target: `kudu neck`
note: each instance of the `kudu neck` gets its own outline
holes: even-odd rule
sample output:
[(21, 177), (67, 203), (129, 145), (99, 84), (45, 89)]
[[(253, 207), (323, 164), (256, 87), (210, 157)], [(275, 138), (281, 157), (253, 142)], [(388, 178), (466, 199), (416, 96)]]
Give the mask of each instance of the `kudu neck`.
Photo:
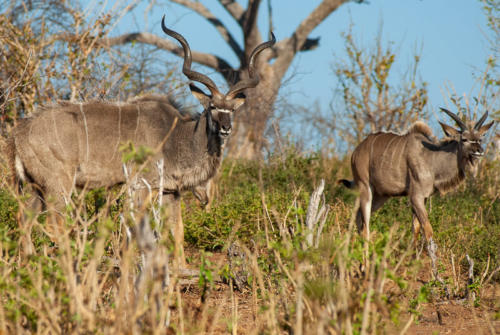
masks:
[(200, 118), (198, 119), (194, 128), (193, 139), (194, 145), (199, 149), (200, 153), (207, 153), (211, 156), (221, 157), (223, 142), (216, 130), (213, 124), (210, 112), (204, 111), (200, 116)]
[(451, 140), (443, 146), (448, 155), (447, 159), (449, 159), (448, 163), (450, 167), (452, 166), (461, 174), (465, 173), (467, 165), (467, 158), (464, 153), (459, 142), (455, 140)]
[(465, 171), (467, 164), (466, 159), (463, 155), (461, 150), (460, 145), (457, 141), (452, 140), (443, 143), (438, 150), (434, 154), (437, 156), (432, 160), (435, 165), (437, 188), (443, 193), (457, 186), (465, 179)]

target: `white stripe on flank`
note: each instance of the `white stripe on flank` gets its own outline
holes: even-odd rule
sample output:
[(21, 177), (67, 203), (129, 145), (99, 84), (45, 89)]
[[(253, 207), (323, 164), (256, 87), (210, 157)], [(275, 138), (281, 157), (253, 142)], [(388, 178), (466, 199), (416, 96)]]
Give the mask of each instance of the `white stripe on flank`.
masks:
[(141, 105), (137, 104), (137, 116), (136, 127), (134, 135), (134, 140), (137, 141), (137, 135), (139, 126), (140, 116), (140, 106)]
[(59, 136), (58, 129), (55, 118), (54, 117), (54, 113), (52, 112), (51, 114), (54, 127), (54, 132), (61, 151), (63, 156), (67, 156), (66, 155), (63, 144), (62, 143)]
[(119, 116), (118, 119), (118, 139), (115, 148), (111, 157), (109, 161), (111, 162), (114, 159), (115, 155), (118, 151), (121, 139), (121, 116), (122, 112), (121, 105), (118, 105)]
[(81, 113), (83, 118), (85, 131), (86, 135), (86, 162), (90, 161), (89, 160), (89, 139), (87, 123), (85, 114), (83, 110), (83, 106), (81, 102), (79, 104)]

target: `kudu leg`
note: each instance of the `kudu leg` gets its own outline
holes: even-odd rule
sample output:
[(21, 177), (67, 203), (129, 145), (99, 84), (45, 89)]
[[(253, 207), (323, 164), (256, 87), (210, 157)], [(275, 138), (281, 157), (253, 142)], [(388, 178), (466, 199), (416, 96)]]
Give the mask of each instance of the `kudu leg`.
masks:
[(360, 200), (359, 207), (356, 218), (356, 222), (358, 230), (367, 241), (369, 240), (370, 234), (369, 222), (371, 214), (372, 204), (372, 193), (371, 189), (368, 185), (364, 184), (360, 184), (359, 191), (360, 189)]
[(47, 222), (46, 231), (49, 237), (52, 241), (56, 241), (61, 235), (61, 229), (64, 225), (65, 220), (64, 215), (66, 205), (66, 201), (70, 200), (72, 188), (73, 180), (59, 168), (56, 166), (51, 166), (49, 170), (51, 174), (42, 178), (39, 176), (36, 182), (28, 183), (23, 187), (18, 188), (23, 193), (23, 189), (31, 194), (22, 213), (19, 213), (18, 219), (19, 225), (23, 233), (20, 242), (22, 245), (23, 253), (30, 254), (34, 251), (31, 236), (32, 227), (37, 223), (38, 216), (45, 210), (47, 211)]
[(413, 239), (412, 243), (413, 247), (416, 252), (416, 256), (418, 260), (422, 251), (423, 246), (419, 248), (418, 243), (421, 226), (420, 222), (415, 214), (413, 214), (412, 219), (412, 227), (413, 235), (412, 239)]
[(390, 197), (382, 196), (372, 192), (370, 187), (363, 187), (363, 191), (361, 191), (360, 200), (360, 207), (358, 211), (357, 218), (357, 225), (360, 233), (362, 233), (365, 238), (369, 240), (370, 231), (369, 227), (369, 223), (370, 219), (372, 213), (376, 211), (385, 204), (385, 203)]
[(360, 183), (359, 191), (360, 190), (359, 208), (357, 212), (356, 221), (359, 233), (363, 236), (364, 240), (364, 248), (363, 263), (361, 266), (360, 271), (364, 274), (368, 268), (369, 270), (369, 247), (370, 233), (369, 222), (371, 213), (372, 205), (372, 193), (368, 184)]
[(17, 219), (18, 225), (21, 231), (20, 240), (21, 249), (20, 250), (23, 255), (32, 255), (34, 252), (34, 246), (31, 237), (32, 228), (37, 220), (38, 216), (43, 209), (43, 202), (41, 193), (32, 185), (29, 189), (32, 195), (28, 200), (25, 207), (20, 206), (19, 211), (17, 215)]
[(69, 191), (63, 191), (63, 188), (57, 188), (48, 189), (47, 192), (48, 198), (44, 197), (46, 200), (46, 205), (48, 212), (47, 219), (50, 223), (48, 231), (53, 235), (48, 237), (50, 237), (52, 241), (56, 241), (56, 244), (60, 244), (57, 242), (62, 235), (65, 229), (66, 217), (66, 206), (70, 203), (71, 199), (71, 182), (69, 182), (66, 189)]
[(418, 238), (418, 232), (420, 228), (420, 224), (422, 226), (427, 244), (427, 249), (429, 256), (431, 259), (431, 263), (433, 275), (436, 280), (443, 282), (439, 276), (437, 271), (437, 267), (436, 263), (437, 259), (437, 246), (433, 239), (433, 231), (432, 227), (428, 218), (427, 212), (425, 208), (425, 198), (416, 196), (410, 198), (414, 214), (418, 220), (419, 224), (417, 230), (417, 234), (414, 230), (414, 239)]
[(372, 193), (370, 188), (368, 187), (363, 189), (361, 193), (360, 200), (360, 206), (357, 213), (356, 221), (360, 234), (365, 238), (364, 251), (364, 265), (361, 266), (361, 272), (365, 272), (366, 269), (369, 265), (369, 247), (370, 233), (369, 224), (371, 213), (379, 209), (389, 198)]
[(417, 248), (417, 244), (419, 237), (421, 226), (420, 222), (415, 214), (413, 214), (412, 221), (413, 240), (413, 244), (414, 248)]

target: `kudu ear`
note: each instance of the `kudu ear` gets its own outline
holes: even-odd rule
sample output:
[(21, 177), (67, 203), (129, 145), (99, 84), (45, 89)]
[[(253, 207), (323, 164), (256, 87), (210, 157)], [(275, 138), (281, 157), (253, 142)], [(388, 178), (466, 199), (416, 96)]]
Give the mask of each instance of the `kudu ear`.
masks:
[(233, 106), (233, 110), (235, 111), (239, 109), (245, 102), (246, 98), (244, 97), (238, 97), (233, 99), (232, 100)]
[(454, 138), (458, 136), (459, 136), (460, 132), (454, 128), (450, 126), (443, 123), (439, 122), (443, 130), (446, 135), (446, 136)]
[(209, 95), (205, 93), (195, 85), (191, 82), (189, 85), (191, 92), (196, 99), (200, 102), (206, 110), (209, 106), (212, 99), (213, 98)]
[(491, 121), (491, 122), (487, 124), (480, 127), (478, 131), (481, 137), (482, 136), (483, 136), (485, 132), (489, 130), (490, 127), (491, 129), (492, 125), (493, 127), (494, 121)]

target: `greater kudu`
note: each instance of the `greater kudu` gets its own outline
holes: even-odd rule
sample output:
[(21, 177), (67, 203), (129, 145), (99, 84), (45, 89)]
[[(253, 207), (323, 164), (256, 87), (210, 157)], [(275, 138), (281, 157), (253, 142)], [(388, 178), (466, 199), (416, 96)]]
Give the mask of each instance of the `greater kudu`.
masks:
[[(74, 187), (89, 189), (101, 187), (109, 187), (126, 182), (126, 177), (122, 167), (122, 154), (119, 150), (122, 143), (131, 142), (135, 147), (142, 146), (159, 149), (153, 160), (163, 162), (163, 189), (165, 201), (171, 205), (175, 225), (174, 232), (176, 244), (182, 254), (183, 228), (180, 212), (180, 192), (202, 186), (216, 173), (221, 161), (224, 142), (231, 133), (233, 113), (244, 103), (245, 97), (241, 94), (245, 89), (255, 87), (260, 81), (254, 65), (257, 54), (275, 43), (274, 34), (270, 41), (258, 45), (251, 54), (248, 61), (248, 78), (235, 83), (226, 94), (222, 94), (212, 80), (205, 75), (191, 70), (192, 57), (190, 47), (182, 35), (165, 27), (164, 16), (161, 24), (164, 32), (178, 41), (182, 46), (184, 53), (183, 73), (191, 80), (199, 82), (206, 86), (211, 94), (207, 94), (190, 83), (191, 92), (205, 108), (200, 115), (192, 118), (183, 116), (176, 105), (168, 98), (157, 96), (148, 96), (134, 99), (124, 103), (115, 103), (98, 101), (82, 103), (65, 102), (49, 107), (42, 108), (31, 117), (20, 121), (13, 131), (8, 146), (11, 167), (17, 181), (26, 181), (34, 185), (42, 204), (50, 196), (55, 207), (61, 209), (69, 198)], [(160, 189), (159, 174), (151, 169), (140, 176), (153, 189)]]
[(487, 112), (474, 124), (470, 121), (464, 122), (455, 114), (441, 107), (441, 110), (450, 116), (460, 126), (460, 131), (440, 122), (442, 128), (447, 137), (440, 141), (435, 139), (430, 128), (422, 122), (416, 122), (405, 135), (383, 132), (371, 134), (357, 146), (352, 155), (351, 162), (353, 181), (343, 179), (339, 181), (349, 188), (357, 187), (359, 191), (359, 207), (356, 217), (356, 223), (359, 230), (367, 240), (370, 234), (369, 227), (370, 215), (384, 204), (390, 197), (401, 196), (408, 196), (410, 201), (413, 213), (413, 222), (414, 244), (416, 242), (422, 225), (427, 244), (428, 251), (431, 258), (434, 275), (437, 277), (435, 265), (437, 247), (432, 238), (433, 233), (425, 206), (426, 200), (435, 192), (443, 193), (459, 185), (465, 178), (466, 172), (476, 169), (479, 158), (485, 154), (481, 145), (482, 138), (486, 131), (493, 125), (493, 121), (483, 126), (488, 114)]

